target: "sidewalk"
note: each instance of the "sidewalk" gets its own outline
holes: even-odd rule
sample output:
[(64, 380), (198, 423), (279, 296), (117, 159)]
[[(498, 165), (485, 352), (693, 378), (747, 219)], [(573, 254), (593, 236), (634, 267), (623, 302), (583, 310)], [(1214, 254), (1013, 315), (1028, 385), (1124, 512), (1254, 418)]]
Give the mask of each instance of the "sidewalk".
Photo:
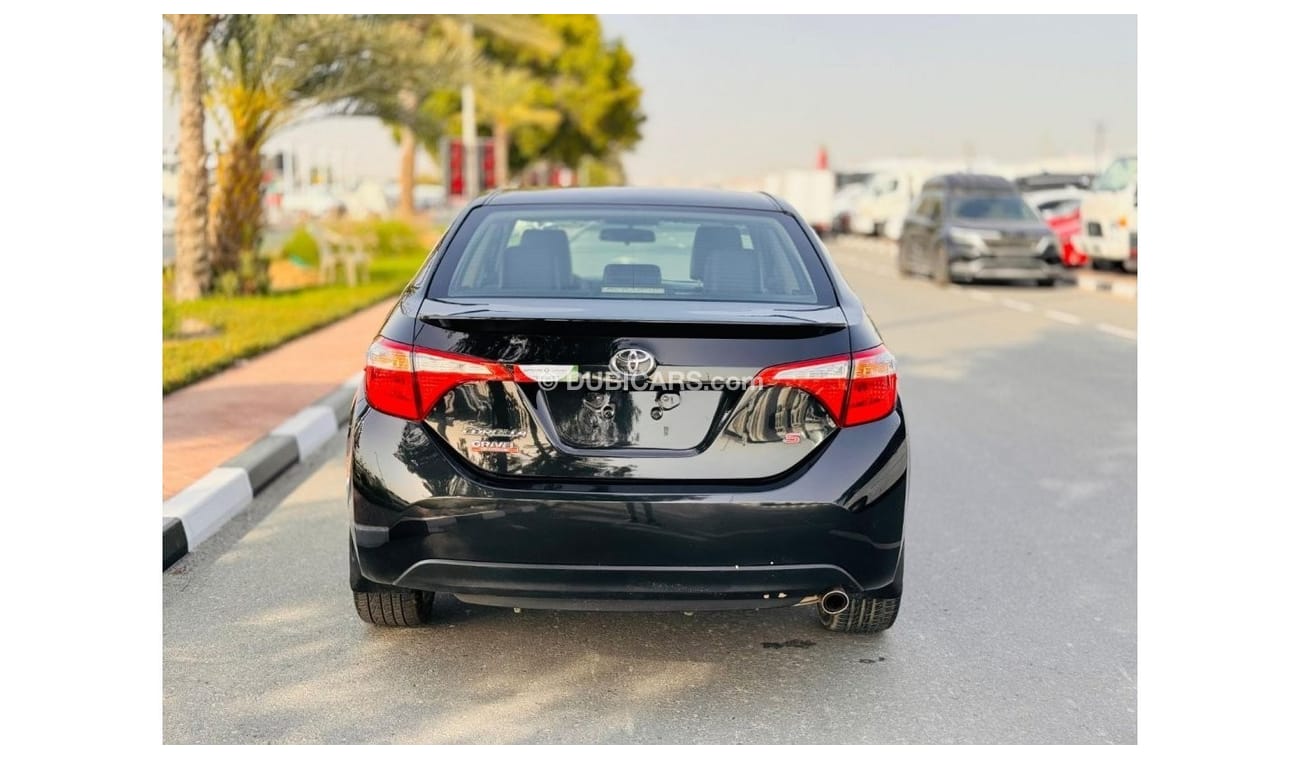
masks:
[(169, 395), (163, 398), (163, 497), (164, 501), (240, 452), (306, 406), (312, 404), (363, 369), (366, 349), (394, 302), (392, 298)]

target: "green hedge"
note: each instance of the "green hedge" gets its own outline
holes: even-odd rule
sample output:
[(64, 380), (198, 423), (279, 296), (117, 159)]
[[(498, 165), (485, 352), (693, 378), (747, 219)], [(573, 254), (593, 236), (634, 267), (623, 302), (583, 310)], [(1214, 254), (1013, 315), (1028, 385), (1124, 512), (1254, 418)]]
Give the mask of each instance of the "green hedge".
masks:
[(308, 265), (315, 266), (319, 264), (319, 246), (317, 241), (303, 226), (299, 226), (292, 233), (282, 246), (280, 252), (280, 256), (295, 258)]
[[(188, 339), (163, 339), (163, 394), (168, 393), (224, 369), (239, 360), (257, 355), (305, 333), (328, 324), (397, 294), (413, 276), (425, 257), (423, 253), (416, 256), (376, 258), (372, 265), (370, 281), (350, 288), (342, 284), (278, 294), (224, 297), (215, 295), (195, 301), (164, 306), (165, 315), (170, 308), (175, 325), (183, 318), (194, 318), (217, 329), (217, 335)], [(360, 369), (362, 357), (357, 356)]]

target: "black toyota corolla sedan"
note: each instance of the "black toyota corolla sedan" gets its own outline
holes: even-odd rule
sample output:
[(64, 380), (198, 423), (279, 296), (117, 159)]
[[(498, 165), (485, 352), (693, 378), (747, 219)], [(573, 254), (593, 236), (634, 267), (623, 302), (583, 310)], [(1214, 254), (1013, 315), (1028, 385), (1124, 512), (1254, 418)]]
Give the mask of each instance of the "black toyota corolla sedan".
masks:
[(814, 605), (825, 628), (876, 633), (894, 624), (902, 589), (908, 449), (893, 355), (810, 228), (786, 202), (762, 193), (616, 188), (497, 193), (465, 207), (403, 294), (369, 349), (349, 432), (350, 574), (357, 613), (370, 624), (407, 626), (430, 622), (435, 594), (450, 594), (464, 603), (521, 608), (588, 610), (709, 610)]

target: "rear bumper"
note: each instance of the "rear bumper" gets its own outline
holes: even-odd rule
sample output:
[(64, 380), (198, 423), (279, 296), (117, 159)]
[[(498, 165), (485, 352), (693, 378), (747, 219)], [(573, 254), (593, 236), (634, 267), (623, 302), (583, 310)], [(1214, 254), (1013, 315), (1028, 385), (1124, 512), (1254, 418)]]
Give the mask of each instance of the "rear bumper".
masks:
[(534, 565), (429, 559), (414, 564), (399, 577), (394, 585), (453, 594), (465, 602), (485, 605), (553, 609), (675, 610), (774, 607), (811, 603), (823, 592), (838, 586), (853, 594), (863, 592), (844, 570), (830, 565), (806, 565), (731, 567), (598, 566), (590, 565)]
[[(877, 423), (839, 430), (804, 466), (775, 482), (742, 486), (700, 483), (558, 483), (491, 480), (468, 470), (434, 437), (415, 432), (421, 427), (371, 411), (353, 425), (349, 443), (352, 526), (352, 586), (356, 591), (386, 585), (449, 593), (473, 603), (523, 607), (599, 609), (713, 609), (794, 605), (835, 587), (863, 595), (896, 596), (902, 591), (900, 566), (907, 487), (907, 445), (901, 409)], [(417, 473), (393, 459), (403, 462), (419, 462)]]

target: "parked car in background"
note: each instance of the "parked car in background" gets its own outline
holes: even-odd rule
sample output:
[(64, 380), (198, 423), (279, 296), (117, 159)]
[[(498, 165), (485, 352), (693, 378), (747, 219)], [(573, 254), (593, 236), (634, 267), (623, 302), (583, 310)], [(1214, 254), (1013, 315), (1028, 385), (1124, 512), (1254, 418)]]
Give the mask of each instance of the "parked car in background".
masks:
[(430, 622), (435, 594), (496, 607), (627, 611), (814, 607), (827, 630), (874, 634), (894, 624), (902, 592), (909, 449), (893, 359), (861, 303), (792, 206), (762, 193), (630, 188), (586, 188), (488, 194), (465, 207), (387, 317), (367, 354), (364, 383), (354, 403), (347, 443), (350, 582), (357, 614), (371, 625), (410, 626)]
[(768, 193), (784, 199), (794, 208), (820, 236), (831, 232), (835, 208), (836, 176), (833, 171), (826, 169), (792, 169), (770, 174), (765, 178), (764, 188)]
[(1077, 245), (1090, 259), (1095, 269), (1122, 269), (1136, 273), (1137, 193), (1137, 156), (1125, 156), (1116, 159), (1093, 182), (1081, 203), (1081, 230)]
[(854, 224), (866, 234), (871, 234), (899, 241), (906, 218), (925, 182), (932, 177), (948, 173), (961, 171), (961, 167), (949, 162), (936, 162), (920, 160), (899, 160), (883, 162), (873, 175), (857, 205)]
[(971, 174), (947, 174), (926, 181), (904, 224), (899, 243), (898, 265), (903, 275), (924, 274), (941, 283), (983, 280), (1012, 280), (1031, 279), (1043, 286), (1053, 286), (1062, 272), (1058, 237), (1034, 209), (1028, 205), (1012, 181), (998, 176)]
[(1092, 179), (1092, 174), (1054, 174), (1044, 173), (1016, 178), (1016, 185), (1029, 205), (1036, 209), (1058, 237), (1063, 267), (1077, 267), (1085, 265), (1088, 260), (1086, 254), (1077, 248), (1074, 241), (1081, 231), (1081, 202)]
[(1080, 267), (1088, 264), (1088, 257), (1074, 245), (1082, 229), (1080, 207), (1081, 199), (1069, 197), (1061, 198), (1048, 198), (1035, 194), (1038, 197), (1025, 196), (1026, 201), (1037, 210), (1040, 215), (1057, 236), (1062, 265), (1071, 268)]

